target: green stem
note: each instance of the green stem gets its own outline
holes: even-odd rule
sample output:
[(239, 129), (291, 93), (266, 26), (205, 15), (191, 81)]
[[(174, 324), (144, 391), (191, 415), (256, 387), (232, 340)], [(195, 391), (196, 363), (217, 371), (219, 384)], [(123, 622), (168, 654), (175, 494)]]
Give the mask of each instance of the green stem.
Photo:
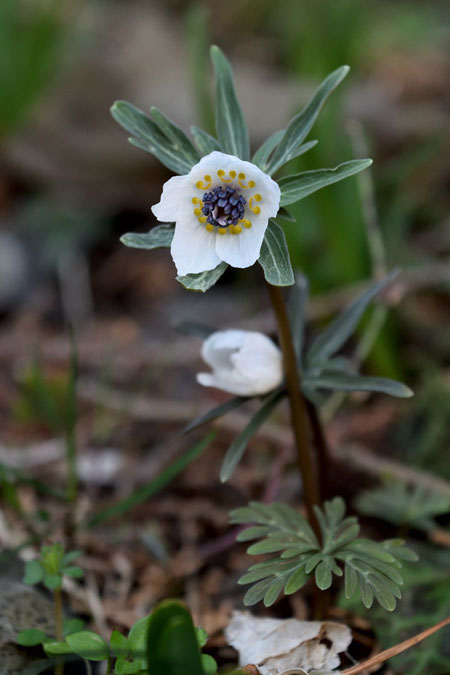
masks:
[(300, 386), (300, 378), (284, 296), (280, 288), (268, 284), (269, 294), (277, 320), (284, 363), (284, 367), (291, 412), (291, 422), (297, 449), (297, 463), (302, 479), (305, 505), (309, 521), (320, 542), (320, 529), (312, 506), (319, 504), (319, 492), (316, 474), (313, 467), (310, 443), (310, 425), (305, 401)]
[(77, 448), (76, 433), (77, 411), (76, 388), (77, 383), (78, 367), (77, 348), (73, 329), (70, 325), (71, 354), (67, 402), (66, 437), (66, 448), (68, 472), (67, 495), (68, 501), (73, 503), (77, 500), (78, 490), (77, 459)]
[[(54, 611), (55, 633), (56, 640), (59, 642), (63, 641), (63, 616), (62, 599), (62, 595), (61, 588), (57, 588), (53, 590), (54, 606)], [(55, 665), (55, 675), (63, 675), (64, 666), (63, 663), (60, 663)]]
[(106, 675), (111, 675), (112, 671), (112, 661), (111, 657), (109, 657), (107, 662), (107, 666)]
[(318, 478), (320, 490), (320, 496), (322, 501), (331, 498), (332, 494), (330, 475), (330, 457), (327, 442), (321, 421), (320, 414), (312, 402), (306, 400), (306, 405), (312, 430), (313, 442), (317, 455), (317, 463), (320, 468)]

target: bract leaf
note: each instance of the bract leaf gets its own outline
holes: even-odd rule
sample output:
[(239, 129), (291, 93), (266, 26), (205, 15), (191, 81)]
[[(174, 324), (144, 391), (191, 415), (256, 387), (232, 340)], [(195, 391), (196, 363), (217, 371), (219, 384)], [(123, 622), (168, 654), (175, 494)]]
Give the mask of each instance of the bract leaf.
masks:
[(263, 269), (265, 278), (268, 283), (275, 286), (289, 286), (293, 285), (295, 281), (286, 240), (282, 227), (271, 219), (267, 228), (261, 249), (260, 256), (258, 261)]
[(218, 138), (226, 153), (233, 155), (245, 160), (249, 160), (249, 140), (247, 127), (235, 91), (232, 72), (230, 64), (220, 48), (214, 45), (211, 49), (211, 56), (215, 71), (216, 95), (216, 129)]
[(170, 248), (174, 234), (174, 227), (170, 225), (159, 225), (154, 227), (147, 233), (128, 233), (121, 236), (120, 241), (125, 245), (129, 247), (143, 249)]

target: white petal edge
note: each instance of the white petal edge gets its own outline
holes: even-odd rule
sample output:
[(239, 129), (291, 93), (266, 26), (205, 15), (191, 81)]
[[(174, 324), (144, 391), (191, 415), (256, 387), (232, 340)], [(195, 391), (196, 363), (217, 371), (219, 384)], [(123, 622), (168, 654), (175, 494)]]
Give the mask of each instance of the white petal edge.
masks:
[(215, 239), (214, 234), (207, 231), (204, 225), (200, 224), (194, 214), (190, 215), (188, 209), (176, 223), (174, 235), (171, 246), (171, 255), (180, 276), (199, 273), (213, 269), (219, 265), (221, 261), (215, 250)]
[(193, 209), (192, 202), (192, 187), (186, 176), (174, 176), (163, 184), (163, 191), (159, 202), (151, 207), (152, 212), (160, 222), (173, 222), (177, 220), (179, 216), (184, 214), (186, 209)]

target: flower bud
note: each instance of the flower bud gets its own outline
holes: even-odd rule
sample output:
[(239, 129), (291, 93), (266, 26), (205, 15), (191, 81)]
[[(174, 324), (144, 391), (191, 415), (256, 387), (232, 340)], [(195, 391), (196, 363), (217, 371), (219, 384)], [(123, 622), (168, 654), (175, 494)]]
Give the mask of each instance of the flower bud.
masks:
[(281, 382), (283, 378), (282, 355), (278, 347), (263, 333), (241, 330), (227, 330), (213, 333), (204, 342), (202, 348), (202, 358), (212, 368), (212, 373), (199, 373), (196, 380), (203, 386), (215, 387), (236, 395), (245, 396), (255, 396), (265, 394), (275, 389)]

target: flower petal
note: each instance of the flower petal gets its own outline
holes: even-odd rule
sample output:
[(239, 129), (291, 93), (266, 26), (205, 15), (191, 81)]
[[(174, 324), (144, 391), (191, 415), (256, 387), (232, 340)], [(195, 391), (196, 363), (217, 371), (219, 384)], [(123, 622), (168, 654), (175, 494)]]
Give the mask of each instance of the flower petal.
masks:
[(175, 231), (171, 246), (171, 254), (179, 275), (194, 274), (214, 269), (221, 261), (215, 250), (215, 238), (214, 234), (207, 231), (203, 225), (199, 223), (196, 217), (187, 210), (180, 219), (176, 221)]
[(283, 376), (281, 351), (267, 336), (257, 332), (236, 330), (214, 332), (202, 345), (202, 357), (212, 369), (213, 373), (199, 373), (196, 380), (204, 386), (215, 387), (236, 395), (249, 396), (261, 395), (273, 390), (281, 383)]
[(234, 235), (230, 233), (216, 237), (216, 252), (220, 259), (234, 267), (239, 268), (245, 268), (251, 266), (258, 260), (264, 236), (269, 221), (258, 226), (254, 225), (249, 229), (245, 229), (239, 234)]
[(179, 214), (181, 215), (185, 213), (187, 209), (192, 208), (192, 187), (190, 182), (186, 176), (174, 176), (164, 183), (163, 187), (163, 191), (159, 202), (151, 207), (152, 212), (160, 222), (175, 222)]
[(232, 155), (229, 155), (219, 151), (214, 151), (203, 157), (191, 170), (188, 175), (189, 178), (192, 184), (195, 184), (197, 180), (202, 179), (205, 174), (210, 175), (215, 182), (217, 179), (217, 171), (221, 169), (227, 172), (233, 169), (238, 172), (247, 168), (240, 165), (247, 165), (250, 167), (258, 168), (256, 166), (242, 160)]
[(242, 347), (249, 331), (237, 330), (233, 330), (218, 331), (211, 334), (203, 343), (201, 353), (202, 358), (210, 367), (215, 368), (231, 367), (231, 354)]

